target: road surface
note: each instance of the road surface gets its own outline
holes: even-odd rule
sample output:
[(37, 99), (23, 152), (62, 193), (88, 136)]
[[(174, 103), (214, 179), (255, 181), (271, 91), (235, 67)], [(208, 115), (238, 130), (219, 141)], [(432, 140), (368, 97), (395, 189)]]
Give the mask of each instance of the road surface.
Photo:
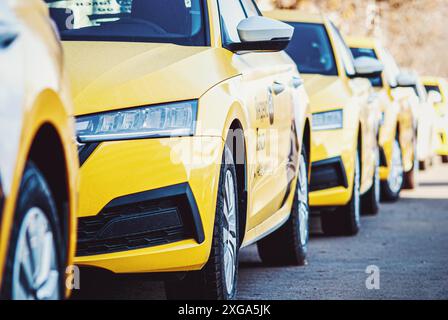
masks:
[[(373, 217), (363, 217), (361, 233), (355, 237), (326, 237), (320, 234), (318, 224), (314, 223), (315, 231), (309, 246), (309, 264), (304, 267), (292, 267), (274, 268), (263, 266), (258, 257), (256, 247), (252, 246), (242, 250), (240, 256), (239, 299), (448, 299), (448, 165), (438, 164), (420, 175), (421, 186), (415, 191), (403, 191), (401, 200), (394, 204), (382, 204), (380, 215)], [(94, 273), (83, 273), (81, 275), (81, 289), (75, 292), (73, 299), (165, 299), (163, 284), (159, 281), (137, 278), (125, 278)], [(369, 281), (373, 289), (367, 289), (366, 280), (370, 274), (365, 273), (368, 266), (379, 273), (374, 274), (373, 283)]]

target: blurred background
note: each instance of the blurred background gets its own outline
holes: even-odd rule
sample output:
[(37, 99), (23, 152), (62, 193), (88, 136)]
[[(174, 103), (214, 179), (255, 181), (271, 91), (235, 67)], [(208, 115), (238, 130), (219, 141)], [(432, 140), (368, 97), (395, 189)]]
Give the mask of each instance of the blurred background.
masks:
[(448, 64), (445, 59), (448, 52), (448, 0), (257, 0), (262, 10), (269, 10), (276, 7), (293, 9), (316, 13), (321, 12), (327, 14), (341, 29), (346, 35), (357, 36), (373, 36), (381, 39), (383, 43), (393, 54), (402, 67), (415, 69), (422, 75), (448, 77)]

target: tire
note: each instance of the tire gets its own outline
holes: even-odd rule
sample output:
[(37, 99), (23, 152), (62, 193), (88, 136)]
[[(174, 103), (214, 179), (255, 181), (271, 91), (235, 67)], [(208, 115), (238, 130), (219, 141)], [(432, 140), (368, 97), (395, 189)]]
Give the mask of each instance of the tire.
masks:
[[(55, 202), (48, 186), (43, 176), (35, 165), (27, 163), (21, 183), (16, 208), (4, 276), (4, 283), (1, 295), (3, 299), (22, 300), (26, 299), (45, 300), (57, 300), (63, 298), (65, 265), (64, 260), (65, 247), (62, 240)], [(44, 275), (40, 282), (37, 275)], [(48, 256), (42, 253), (48, 249)], [(27, 269), (29, 277), (22, 278), (26, 274)], [(25, 254), (28, 252), (33, 252), (32, 256)], [(43, 266), (49, 266), (43, 270), (39, 268)]]
[(413, 166), (411, 170), (407, 172), (404, 173), (404, 181), (403, 188), (412, 190), (418, 187), (419, 163), (416, 153), (416, 148), (414, 148), (414, 157)]
[(443, 163), (448, 163), (448, 155), (443, 155), (441, 156), (442, 162)]
[(301, 154), (299, 158), (299, 172), (298, 179), (290, 216), (286, 223), (277, 230), (257, 243), (258, 251), (262, 261), (269, 265), (306, 265), (308, 238), (309, 240), (309, 215), (310, 211), (309, 207), (308, 184), (308, 160), (305, 148), (302, 148)]
[(388, 179), (384, 181), (381, 181), (381, 200), (388, 202), (394, 202), (398, 200), (401, 191), (403, 187), (404, 179), (404, 174), (402, 158), (402, 151), (401, 146), (398, 140), (396, 139), (393, 144), (392, 159), (391, 167)]
[[(165, 281), (166, 294), (168, 299), (199, 299), (222, 300), (230, 300), (235, 299), (237, 291), (239, 236), (237, 185), (235, 163), (230, 149), (226, 146), (224, 152), (220, 173), (219, 186), (217, 198), (217, 204), (212, 243), (212, 247), (208, 261), (202, 270), (188, 273), (183, 280)], [(227, 209), (230, 203), (230, 210)]]
[(375, 169), (372, 186), (367, 193), (362, 196), (362, 214), (369, 215), (375, 215), (379, 212), (380, 200), (380, 185), (381, 183), (379, 173), (380, 162), (379, 157), (379, 148), (377, 151), (375, 162)]
[(424, 161), (419, 161), (419, 170), (424, 171), (427, 169), (426, 161), (422, 160)]
[(330, 236), (354, 236), (359, 232), (360, 226), (360, 221), (361, 203), (360, 194), (361, 172), (359, 155), (359, 151), (357, 151), (355, 157), (355, 170), (353, 186), (353, 190), (350, 202), (345, 206), (339, 207), (334, 211), (327, 211), (322, 213), (321, 218), (321, 224), (324, 234)]

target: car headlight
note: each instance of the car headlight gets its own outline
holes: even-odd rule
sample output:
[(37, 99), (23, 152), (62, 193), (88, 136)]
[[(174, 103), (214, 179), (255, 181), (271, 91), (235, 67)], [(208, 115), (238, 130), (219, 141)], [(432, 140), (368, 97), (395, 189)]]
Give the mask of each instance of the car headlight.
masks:
[(312, 130), (326, 130), (341, 129), (343, 126), (343, 111), (341, 108), (340, 110), (336, 110), (325, 112), (317, 113), (313, 114), (312, 119)]
[(189, 136), (194, 134), (197, 111), (197, 101), (186, 101), (168, 104), (149, 106), (128, 109), (78, 117), (76, 123), (77, 139), (81, 143), (122, 140), (146, 138), (180, 136)]

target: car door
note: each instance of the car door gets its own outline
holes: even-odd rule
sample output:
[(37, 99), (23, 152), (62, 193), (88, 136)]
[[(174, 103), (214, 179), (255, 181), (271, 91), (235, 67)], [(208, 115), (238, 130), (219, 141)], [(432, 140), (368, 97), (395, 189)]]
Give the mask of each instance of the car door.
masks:
[(416, 142), (415, 139), (415, 133), (417, 126), (416, 118), (413, 109), (416, 108), (412, 106), (418, 104), (418, 99), (413, 89), (411, 88), (398, 87), (397, 78), (400, 73), (400, 70), (395, 60), (388, 50), (383, 49), (383, 62), (385, 66), (386, 74), (390, 87), (390, 94), (395, 102), (399, 106), (398, 119), (398, 125), (399, 141), (401, 146), (402, 152), (403, 163), (405, 171), (411, 170), (413, 165), (414, 151)]
[[(304, 110), (308, 102), (306, 94), (304, 90), (303, 83), (299, 76), (296, 65), (292, 59), (284, 52), (279, 52), (272, 54), (260, 54), (256, 55), (262, 65), (268, 66), (274, 70), (274, 81), (271, 85), (269, 90), (273, 99), (271, 116), (270, 151), (274, 161), (271, 172), (273, 176), (277, 181), (276, 186), (280, 188), (280, 197), (277, 196), (274, 205), (274, 209), (277, 208), (273, 213), (283, 206), (287, 197), (290, 192), (290, 187), (296, 176), (299, 146), (298, 135), (297, 131), (301, 129), (301, 124), (297, 122), (304, 117), (300, 112)], [(240, 0), (248, 17), (261, 15), (253, 0)]]
[(371, 101), (372, 88), (371, 84), (367, 79), (355, 78), (355, 71), (353, 55), (343, 39), (338, 29), (331, 23), (333, 31), (336, 45), (342, 59), (346, 74), (346, 79), (352, 95), (352, 106), (357, 106), (359, 109), (359, 120), (361, 124), (361, 128), (362, 142), (360, 155), (362, 164), (361, 171), (362, 173), (361, 188), (365, 187), (370, 178), (373, 177), (377, 143), (376, 139), (376, 135), (378, 120), (378, 106)]
[[(255, 161), (249, 165), (255, 166), (253, 177), (249, 178), (248, 191), (248, 220), (247, 225), (248, 231), (262, 223), (280, 208), (287, 185), (285, 175), (285, 169), (279, 170), (282, 154), (284, 147), (283, 143), (279, 143), (283, 131), (279, 130), (279, 124), (282, 119), (281, 112), (282, 102), (285, 98), (287, 82), (282, 74), (287, 72), (288, 66), (279, 64), (282, 60), (282, 53), (256, 53), (247, 52), (243, 53), (234, 53), (232, 59), (233, 66), (241, 73), (241, 85), (242, 99), (247, 109), (250, 123), (250, 131), (247, 136), (256, 140), (253, 144), (253, 150), (246, 150), (254, 156)], [(223, 41), (240, 42), (237, 27), (239, 22), (251, 15), (259, 14), (257, 8), (250, 2), (243, 3), (239, 0), (218, 0), (221, 20), (221, 29)]]
[(0, 1), (0, 174), (5, 195), (9, 193), (15, 167), (17, 153), (19, 149), (25, 93), (25, 57), (24, 59), (25, 45), (21, 26), (13, 10), (4, 1)]

